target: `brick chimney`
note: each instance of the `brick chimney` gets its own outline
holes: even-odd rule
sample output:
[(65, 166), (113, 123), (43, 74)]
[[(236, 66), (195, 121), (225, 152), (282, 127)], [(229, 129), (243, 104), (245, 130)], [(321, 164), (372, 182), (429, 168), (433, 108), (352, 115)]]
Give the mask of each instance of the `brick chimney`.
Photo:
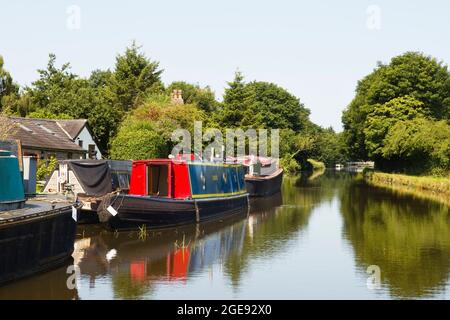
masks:
[(171, 94), (171, 102), (174, 104), (184, 104), (184, 101), (182, 97), (182, 90), (178, 89), (174, 89), (172, 93)]

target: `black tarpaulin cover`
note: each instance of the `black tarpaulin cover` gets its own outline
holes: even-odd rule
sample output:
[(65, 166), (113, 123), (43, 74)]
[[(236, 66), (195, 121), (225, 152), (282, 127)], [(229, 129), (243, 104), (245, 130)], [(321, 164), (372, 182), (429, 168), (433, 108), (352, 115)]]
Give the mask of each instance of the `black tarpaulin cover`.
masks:
[(108, 193), (113, 191), (112, 188), (112, 182), (111, 173), (107, 161), (101, 160), (73, 160), (66, 162), (74, 173), (84, 190), (86, 194), (92, 196), (101, 196)]

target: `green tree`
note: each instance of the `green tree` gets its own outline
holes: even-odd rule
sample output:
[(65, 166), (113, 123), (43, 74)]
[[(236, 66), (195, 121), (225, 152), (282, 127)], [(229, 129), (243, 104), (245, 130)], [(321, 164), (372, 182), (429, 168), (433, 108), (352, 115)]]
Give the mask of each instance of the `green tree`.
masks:
[(237, 71), (235, 74), (234, 80), (228, 83), (228, 88), (226, 88), (223, 98), (223, 102), (220, 115), (219, 124), (224, 128), (228, 128), (241, 127), (244, 113), (248, 107), (248, 105), (254, 97), (246, 90), (246, 85), (244, 81), (244, 78), (241, 72)]
[(404, 96), (406, 97), (395, 98), (382, 105), (376, 106), (372, 112), (368, 114), (366, 121), (366, 125), (364, 129), (365, 138), (365, 142), (369, 157), (377, 159), (381, 161), (383, 142), (388, 131), (396, 122), (404, 120), (411, 120), (417, 117), (426, 115), (427, 111), (424, 107), (423, 103), (409, 96)]
[(248, 95), (253, 98), (250, 102), (249, 106), (245, 111), (242, 123), (243, 127), (266, 128), (274, 128), (283, 129), (288, 128), (296, 131), (300, 131), (306, 129), (310, 122), (309, 117), (310, 112), (299, 100), (299, 99), (284, 89), (272, 83), (253, 81), (246, 86), (246, 90), (251, 93)]
[(71, 72), (69, 63), (63, 64), (59, 69), (56, 65), (56, 55), (50, 54), (47, 68), (42, 70), (38, 70), (39, 75), (39, 79), (32, 83), (32, 86), (28, 88), (26, 94), (30, 97), (31, 103), (27, 111), (28, 116), (50, 118), (82, 118), (87, 119), (90, 127), (102, 153), (107, 154), (109, 140), (115, 134), (123, 116), (123, 113), (108, 85), (107, 73), (101, 74), (97, 70), (89, 80), (80, 78)]
[(305, 129), (309, 124), (309, 110), (293, 95), (284, 89), (272, 83), (254, 81), (249, 83), (244, 83), (241, 72), (236, 72), (234, 80), (228, 83), (228, 87), (225, 91), (219, 123), (224, 127), (258, 128), (277, 129), (291, 129), (295, 131), (299, 131)]
[(112, 141), (111, 145), (110, 156), (112, 159), (127, 160), (135, 160), (164, 157), (167, 156), (168, 150), (164, 139), (151, 123), (147, 121), (127, 119), (121, 127), (116, 137)]
[(425, 112), (435, 119), (450, 119), (450, 75), (447, 66), (433, 58), (417, 52), (408, 52), (402, 55), (394, 57), (388, 65), (379, 63), (375, 70), (358, 83), (355, 97), (343, 114), (344, 136), (349, 149), (349, 156), (356, 160), (369, 158), (369, 151), (366, 144), (365, 131), (367, 124), (367, 117), (378, 107), (396, 98), (409, 96), (423, 103)]
[(133, 42), (131, 46), (125, 49), (125, 53), (116, 57), (116, 63), (114, 72), (112, 76), (112, 91), (117, 95), (117, 100), (123, 111), (131, 110), (137, 104), (139, 99), (143, 99), (148, 92), (157, 92), (163, 90), (163, 86), (160, 77), (163, 70), (159, 69), (159, 62), (149, 60), (140, 50), (140, 47)]
[(9, 72), (4, 69), (4, 59), (0, 54), (0, 110), (10, 111), (6, 109), (11, 109), (11, 107), (19, 98), (19, 86), (14, 82), (12, 77)]
[(111, 147), (111, 158), (116, 159), (141, 159), (159, 157), (166, 158), (169, 154), (175, 144), (171, 139), (173, 131), (177, 129), (188, 129), (191, 133), (191, 137), (193, 137), (193, 125), (196, 120), (202, 121), (206, 119), (205, 113), (194, 104), (184, 104), (182, 105), (172, 104), (168, 95), (150, 95), (145, 102), (130, 113), (121, 126), (116, 137), (112, 140)]
[(397, 164), (398, 167), (404, 168), (404, 171), (408, 173), (429, 173), (435, 175), (445, 175), (450, 169), (450, 126), (445, 120), (435, 121), (419, 117), (414, 119), (409, 120), (399, 121), (390, 128), (384, 140), (384, 145), (381, 151), (384, 157)]

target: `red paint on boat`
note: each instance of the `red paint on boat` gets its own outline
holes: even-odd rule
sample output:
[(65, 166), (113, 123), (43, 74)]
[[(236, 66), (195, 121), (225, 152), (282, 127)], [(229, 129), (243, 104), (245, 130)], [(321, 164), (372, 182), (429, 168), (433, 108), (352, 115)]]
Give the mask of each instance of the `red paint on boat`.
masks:
[(145, 196), (149, 195), (149, 184), (148, 171), (151, 166), (167, 166), (167, 195), (163, 195), (163, 197), (179, 199), (184, 199), (191, 196), (191, 190), (189, 180), (188, 166), (186, 160), (164, 159), (153, 159), (151, 160), (145, 160), (133, 161), (130, 183), (130, 190), (128, 194)]

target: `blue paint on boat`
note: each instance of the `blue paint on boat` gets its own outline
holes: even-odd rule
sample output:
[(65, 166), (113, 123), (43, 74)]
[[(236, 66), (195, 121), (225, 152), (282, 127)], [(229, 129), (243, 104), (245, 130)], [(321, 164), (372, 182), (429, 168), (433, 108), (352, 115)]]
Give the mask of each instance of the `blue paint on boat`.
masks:
[(216, 197), (242, 194), (246, 193), (244, 177), (245, 175), (243, 166), (234, 164), (219, 164), (200, 162), (190, 162), (188, 164), (192, 196), (193, 198), (206, 197)]
[(24, 205), (25, 199), (24, 188), (21, 174), (19, 168), (18, 158), (14, 156), (10, 153), (12, 152), (0, 150), (0, 211), (4, 210), (8, 210), (20, 208)]

